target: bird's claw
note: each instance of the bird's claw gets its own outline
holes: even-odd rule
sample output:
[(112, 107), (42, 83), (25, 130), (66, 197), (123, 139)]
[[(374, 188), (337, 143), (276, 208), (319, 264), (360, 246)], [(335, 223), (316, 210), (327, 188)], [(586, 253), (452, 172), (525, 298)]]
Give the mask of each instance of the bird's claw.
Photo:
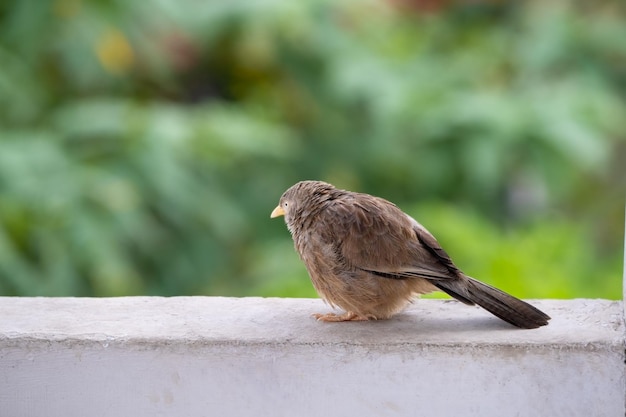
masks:
[(359, 321), (367, 321), (371, 319), (377, 319), (373, 316), (362, 316), (352, 312), (346, 312), (342, 314), (330, 313), (322, 314), (324, 313), (316, 313), (311, 315), (318, 321), (327, 322)]

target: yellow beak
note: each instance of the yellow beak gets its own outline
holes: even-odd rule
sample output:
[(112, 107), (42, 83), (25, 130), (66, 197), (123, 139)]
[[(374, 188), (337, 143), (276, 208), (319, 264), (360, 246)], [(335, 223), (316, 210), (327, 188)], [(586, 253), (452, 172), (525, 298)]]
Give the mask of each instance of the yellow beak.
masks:
[(283, 216), (285, 213), (283, 208), (279, 205), (271, 212), (270, 218), (275, 218), (281, 216)]

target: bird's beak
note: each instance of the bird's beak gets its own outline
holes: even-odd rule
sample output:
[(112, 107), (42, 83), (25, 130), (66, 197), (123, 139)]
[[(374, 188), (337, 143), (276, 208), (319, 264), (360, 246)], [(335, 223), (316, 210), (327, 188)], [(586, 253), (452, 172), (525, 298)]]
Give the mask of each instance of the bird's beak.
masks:
[(270, 218), (275, 218), (281, 216), (283, 216), (285, 213), (284, 209), (279, 205), (271, 212)]

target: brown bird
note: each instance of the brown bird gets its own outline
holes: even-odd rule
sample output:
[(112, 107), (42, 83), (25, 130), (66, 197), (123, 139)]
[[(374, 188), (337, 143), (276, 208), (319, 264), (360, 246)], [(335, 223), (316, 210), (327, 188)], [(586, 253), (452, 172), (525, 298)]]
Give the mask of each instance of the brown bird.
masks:
[(501, 319), (521, 328), (536, 328), (547, 324), (550, 317), (531, 305), (500, 290), (469, 277), (456, 267), (448, 255), (440, 246), (435, 238), (418, 222), (387, 200), (366, 194), (337, 189), (333, 185), (319, 181), (301, 181), (289, 188), (281, 197), (278, 206), (271, 212), (271, 218), (284, 215), (287, 226), (292, 235), (295, 247), (306, 267), (317, 293), (333, 307), (338, 306), (346, 311), (342, 314), (313, 314), (318, 320), (329, 322), (356, 320), (387, 319), (401, 310), (417, 295), (440, 290), (468, 305), (477, 304)]

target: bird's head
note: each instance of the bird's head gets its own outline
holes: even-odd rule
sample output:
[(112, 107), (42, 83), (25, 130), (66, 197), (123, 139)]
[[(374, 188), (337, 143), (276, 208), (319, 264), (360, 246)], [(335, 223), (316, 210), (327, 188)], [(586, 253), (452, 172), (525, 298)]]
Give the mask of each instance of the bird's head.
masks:
[(278, 205), (272, 212), (270, 216), (272, 218), (284, 216), (288, 226), (293, 224), (296, 219), (301, 219), (312, 213), (313, 209), (320, 206), (320, 204), (327, 200), (332, 199), (334, 194), (338, 191), (333, 185), (320, 181), (301, 181), (292, 186), (284, 192), (279, 201)]

